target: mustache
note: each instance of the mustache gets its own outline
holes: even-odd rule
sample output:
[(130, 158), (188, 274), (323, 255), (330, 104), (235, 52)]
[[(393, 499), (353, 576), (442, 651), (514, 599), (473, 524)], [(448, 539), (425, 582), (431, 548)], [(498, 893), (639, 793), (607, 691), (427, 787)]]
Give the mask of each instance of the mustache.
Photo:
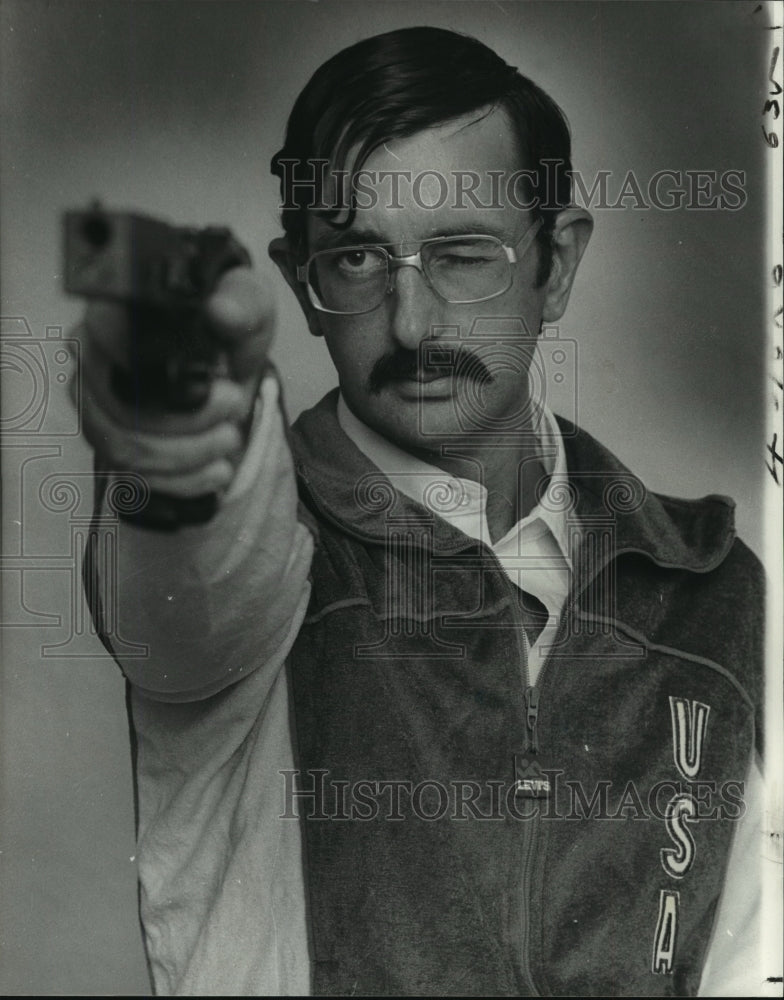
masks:
[(442, 347), (436, 342), (422, 342), (418, 350), (412, 350), (400, 347), (379, 358), (375, 363), (368, 378), (368, 388), (371, 393), (378, 394), (388, 383), (398, 380), (415, 378), (424, 379), (448, 375), (459, 376), (472, 381), (488, 384), (493, 382), (494, 378), (483, 361), (464, 346), (455, 347)]

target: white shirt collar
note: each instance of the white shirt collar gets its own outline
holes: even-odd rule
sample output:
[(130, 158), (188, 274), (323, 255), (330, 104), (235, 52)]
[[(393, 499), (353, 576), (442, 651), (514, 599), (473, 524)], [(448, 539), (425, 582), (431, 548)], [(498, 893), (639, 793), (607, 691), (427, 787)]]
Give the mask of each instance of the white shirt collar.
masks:
[[(472, 480), (453, 476), (445, 471), (419, 459), (395, 445), (361, 421), (349, 408), (340, 393), (337, 409), (339, 425), (360, 451), (383, 472), (400, 492), (448, 521), (468, 535), (486, 543), (492, 548), (508, 547), (511, 539), (524, 533), (528, 537), (547, 532), (551, 534), (567, 563), (571, 567), (570, 535), (566, 509), (556, 503), (545, 506), (540, 502), (501, 539), (491, 545), (486, 518), (487, 491), (483, 485)], [(568, 473), (562, 435), (552, 412), (542, 403), (541, 408), (542, 418), (536, 440), (538, 456), (546, 472), (551, 478), (548, 493), (552, 493), (554, 484), (566, 484)]]

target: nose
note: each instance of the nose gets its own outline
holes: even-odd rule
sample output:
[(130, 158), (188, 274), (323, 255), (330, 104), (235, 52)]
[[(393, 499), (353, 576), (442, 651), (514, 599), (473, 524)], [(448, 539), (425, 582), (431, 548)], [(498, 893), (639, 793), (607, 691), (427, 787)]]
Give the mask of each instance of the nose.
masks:
[(432, 326), (439, 321), (438, 312), (441, 302), (429, 286), (423, 273), (414, 266), (402, 266), (395, 270), (390, 278), (392, 292), (390, 298), (391, 319), (390, 324), (392, 335), (400, 345), (414, 351), (423, 339), (430, 337)]

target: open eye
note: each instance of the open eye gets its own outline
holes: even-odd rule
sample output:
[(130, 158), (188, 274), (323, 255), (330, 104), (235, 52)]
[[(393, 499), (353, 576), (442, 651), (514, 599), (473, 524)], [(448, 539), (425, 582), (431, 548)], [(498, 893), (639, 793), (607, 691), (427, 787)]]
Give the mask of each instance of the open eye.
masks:
[(332, 264), (337, 274), (347, 277), (370, 277), (386, 270), (385, 258), (376, 251), (360, 248), (335, 251), (332, 257)]
[(338, 258), (340, 265), (348, 269), (359, 269), (367, 265), (369, 254), (363, 250), (354, 250), (349, 252), (344, 253)]

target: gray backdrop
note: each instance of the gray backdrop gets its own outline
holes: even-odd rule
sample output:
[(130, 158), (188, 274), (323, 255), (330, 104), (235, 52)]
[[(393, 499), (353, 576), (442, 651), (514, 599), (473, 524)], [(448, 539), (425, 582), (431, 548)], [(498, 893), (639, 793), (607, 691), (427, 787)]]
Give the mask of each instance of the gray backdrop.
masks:
[(642, 209), (596, 210), (596, 230), (558, 336), (576, 342), (577, 373), (551, 402), (568, 410), (577, 390), (577, 419), (635, 470), (651, 488), (690, 497), (718, 491), (736, 497), (740, 533), (764, 557), (765, 414), (770, 405), (765, 303), (765, 145), (760, 134), (771, 37), (751, 3), (435, 2), (211, 3), (2, 0), (2, 308), (4, 341), (2, 789), (1, 988), (6, 993), (142, 993), (148, 988), (136, 919), (131, 779), (122, 680), (85, 621), (75, 568), (90, 506), (89, 457), (66, 399), (66, 382), (79, 376), (65, 364), (60, 343), (81, 311), (61, 290), (60, 212), (98, 195), (111, 207), (135, 208), (185, 223), (224, 223), (234, 228), (279, 292), (279, 325), (274, 355), (283, 375), (292, 416), (335, 384), (326, 349), (306, 332), (292, 297), (266, 261), (266, 243), (278, 232), (276, 184), (267, 171), (293, 100), (313, 70), (336, 50), (364, 36), (404, 25), (431, 23), (475, 34), (555, 96), (572, 122), (575, 166), (588, 178), (608, 169), (614, 201), (629, 169), (645, 184), (657, 170), (745, 170), (746, 203), (740, 211)]

